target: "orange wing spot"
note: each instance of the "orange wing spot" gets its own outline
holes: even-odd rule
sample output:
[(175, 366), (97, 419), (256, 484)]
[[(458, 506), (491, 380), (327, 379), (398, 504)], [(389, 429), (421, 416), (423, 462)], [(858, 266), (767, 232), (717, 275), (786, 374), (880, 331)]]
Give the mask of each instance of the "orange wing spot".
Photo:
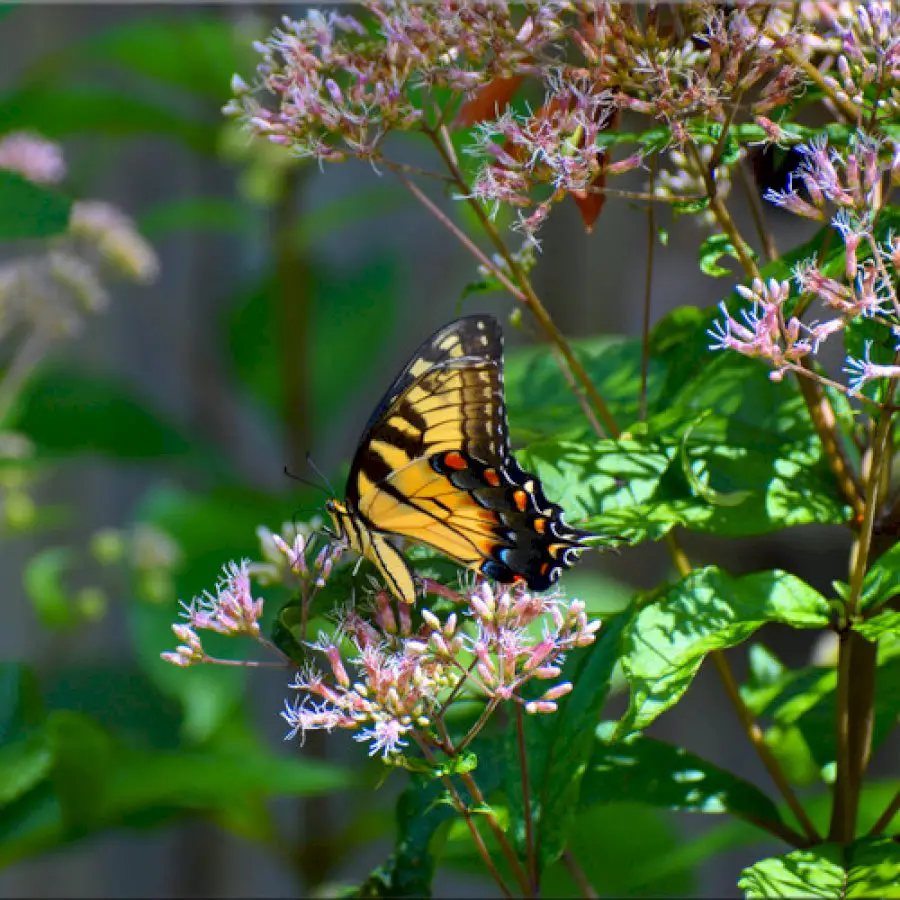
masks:
[(445, 454), (443, 460), (446, 466), (454, 470), (463, 470), (467, 468), (468, 464), (464, 457), (458, 452), (451, 451)]
[(528, 494), (522, 489), (514, 491), (513, 498), (515, 504), (519, 511), (525, 511), (528, 503)]
[(540, 575), (546, 575), (550, 568), (550, 563), (546, 562), (541, 565), (540, 570)]
[(547, 518), (538, 518), (534, 519), (533, 526), (537, 533), (543, 535), (546, 531)]
[(523, 575), (517, 574), (513, 576), (513, 582), (511, 583), (516, 583), (520, 584), (526, 582), (526, 578)]
[(497, 487), (500, 483), (500, 479), (499, 475), (495, 469), (489, 468), (484, 471), (484, 479), (490, 486)]
[(548, 546), (548, 551), (551, 556), (556, 557), (561, 552), (568, 549), (568, 544), (554, 543)]

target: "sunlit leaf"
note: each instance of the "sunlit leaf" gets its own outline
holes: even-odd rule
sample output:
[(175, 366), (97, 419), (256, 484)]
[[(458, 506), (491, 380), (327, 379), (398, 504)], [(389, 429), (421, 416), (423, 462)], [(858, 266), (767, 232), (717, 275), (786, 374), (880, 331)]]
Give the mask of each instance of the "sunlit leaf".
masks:
[(583, 782), (580, 801), (582, 805), (615, 803), (620, 801), (641, 802), (667, 809), (708, 814), (731, 814), (754, 824), (762, 822), (781, 823), (781, 817), (773, 801), (756, 786), (680, 747), (647, 737), (636, 737), (628, 741), (606, 742), (602, 739), (597, 741)]
[(845, 873), (840, 846), (827, 843), (808, 850), (797, 850), (784, 856), (761, 860), (743, 871), (737, 885), (749, 900), (768, 900), (772, 898), (833, 898), (837, 900), (844, 897)]
[(797, 628), (824, 628), (830, 623), (830, 609), (824, 597), (795, 576), (777, 570), (733, 577), (713, 567), (698, 570), (669, 588), (662, 589), (634, 610), (624, 632), (622, 664), (631, 692), (629, 709), (619, 724), (619, 735), (642, 729), (677, 702), (688, 688), (708, 652), (733, 646), (745, 640), (766, 623), (779, 622)]
[(853, 625), (853, 629), (863, 635), (867, 640), (874, 641), (887, 637), (900, 638), (900, 610), (887, 609), (880, 612), (871, 618)]
[(733, 276), (733, 271), (720, 265), (719, 261), (724, 255), (737, 260), (740, 259), (738, 252), (730, 238), (723, 234), (716, 234), (704, 239), (699, 251), (699, 266), (704, 273), (713, 277)]
[(856, 842), (845, 851), (835, 844), (824, 844), (808, 850), (797, 850), (784, 856), (765, 859), (744, 870), (739, 881), (739, 887), (743, 889), (748, 899), (810, 897), (840, 900), (855, 898), (900, 898), (900, 845), (888, 838)]

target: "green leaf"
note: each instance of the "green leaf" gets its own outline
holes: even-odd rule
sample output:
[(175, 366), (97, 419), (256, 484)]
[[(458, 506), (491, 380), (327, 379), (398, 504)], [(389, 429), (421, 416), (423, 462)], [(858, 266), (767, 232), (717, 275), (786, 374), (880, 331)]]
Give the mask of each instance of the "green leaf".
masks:
[(45, 699), (48, 710), (76, 710), (90, 717), (98, 724), (132, 747), (152, 749), (175, 749), (178, 745), (181, 711), (178, 704), (161, 694), (150, 679), (135, 665), (96, 662), (57, 666), (47, 672), (43, 680)]
[(619, 736), (644, 728), (678, 701), (688, 688), (708, 652), (733, 646), (745, 640), (766, 623), (779, 622), (797, 628), (825, 628), (830, 623), (830, 609), (824, 597), (795, 576), (776, 570), (733, 578), (713, 566), (695, 571), (684, 579), (650, 597), (632, 613), (624, 632), (622, 666), (631, 691), (630, 704), (618, 727)]
[(54, 763), (52, 777), (65, 827), (75, 833), (80, 834), (102, 826), (106, 818), (103, 808), (103, 796), (108, 787), (116, 756), (116, 747), (110, 736), (89, 718), (73, 711), (57, 711), (48, 716), (46, 728)]
[[(815, 667), (792, 670), (785, 670), (764, 686), (749, 684), (742, 689), (742, 695), (754, 716), (766, 716), (774, 725), (765, 732), (767, 741), (798, 784), (810, 783), (818, 777), (825, 778), (836, 759), (837, 752), (834, 728), (836, 709), (837, 673), (835, 667)], [(900, 709), (900, 643), (881, 642), (878, 653), (877, 689), (874, 699), (872, 745), (875, 749), (884, 742), (896, 726)]]
[(797, 850), (786, 855), (762, 860), (743, 871), (738, 882), (738, 887), (743, 890), (748, 900), (770, 900), (774, 898), (832, 898), (840, 900), (844, 897), (845, 871), (843, 865), (841, 847), (833, 844), (824, 844), (808, 850)]
[(622, 631), (627, 619), (624, 614), (607, 618), (593, 645), (571, 655), (559, 680), (572, 682), (574, 689), (560, 701), (558, 711), (552, 714), (524, 718), (523, 727), (530, 791), (530, 808), (526, 807), (523, 793), (517, 730), (514, 724), (508, 728), (506, 742), (506, 795), (509, 808), (511, 829), (520, 857), (526, 858), (526, 816), (530, 816), (534, 825), (539, 863), (542, 869), (559, 857), (565, 847), (577, 803), (583, 775), (594, 746), (593, 731), (608, 694), (614, 667), (619, 660)]
[(47, 238), (63, 233), (67, 230), (71, 208), (71, 200), (52, 190), (32, 182), (15, 172), (0, 170), (0, 240)]
[(21, 663), (8, 661), (0, 661), (0, 745), (8, 743), (19, 737), (28, 733), (44, 719), (44, 707), (35, 675), (30, 668)]
[(138, 220), (141, 233), (149, 239), (156, 239), (180, 231), (213, 231), (247, 237), (253, 234), (258, 226), (255, 216), (250, 213), (245, 206), (231, 199), (220, 197), (193, 197), (162, 202), (145, 211)]
[(35, 444), (38, 456), (51, 459), (80, 454), (95, 454), (122, 459), (139, 460), (180, 459), (207, 470), (223, 467), (224, 462), (214, 451), (185, 436), (118, 380), (106, 376), (85, 374), (65, 369), (48, 367), (40, 370), (24, 387), (7, 424), (9, 428), (25, 434)]
[[(427, 776), (417, 774), (411, 776), (408, 786), (399, 797), (396, 810), (397, 836), (394, 852), (391, 857), (370, 876), (361, 889), (362, 896), (421, 897), (431, 896), (431, 885), (436, 867), (435, 852), (436, 838), (442, 827), (458, 816), (451, 803), (447, 802), (447, 790), (443, 782)], [(502, 757), (497, 740), (479, 737), (470, 746), (479, 761), (474, 777), (483, 795), (489, 796), (501, 785)], [(466, 787), (454, 779), (455, 786), (464, 803), (471, 807), (474, 803)]]
[(230, 94), (230, 79), (235, 72), (245, 71), (253, 65), (251, 39), (233, 20), (213, 14), (195, 13), (189, 16), (152, 15), (109, 28), (78, 42), (44, 63), (42, 71), (51, 74), (67, 72), (78, 66), (111, 63), (121, 68), (209, 99), (217, 109)]
[(888, 838), (858, 841), (849, 847), (844, 855), (837, 844), (823, 844), (809, 850), (798, 850), (783, 856), (765, 859), (744, 870), (739, 881), (739, 887), (743, 889), (748, 900), (754, 898), (809, 897), (842, 900), (853, 898), (900, 898), (900, 845)]
[(74, 551), (70, 548), (62, 547), (44, 548), (30, 558), (25, 566), (23, 574), (23, 584), (27, 595), (38, 618), (46, 628), (61, 629), (71, 626), (76, 621), (76, 617), (72, 599), (63, 583), (63, 576), (73, 563)]
[(137, 816), (155, 815), (174, 809), (205, 811), (244, 803), (253, 797), (281, 795), (308, 796), (331, 792), (352, 785), (351, 775), (335, 766), (314, 760), (276, 756), (263, 749), (244, 746), (240, 752), (223, 752), (214, 750), (137, 752), (115, 740), (112, 736), (85, 715), (65, 711), (52, 713), (47, 724), (54, 757), (54, 780), (67, 826), (78, 834), (127, 823)]
[(65, 87), (36, 83), (0, 96), (0, 121), (6, 131), (33, 130), (53, 140), (79, 134), (102, 135), (120, 137), (161, 134), (183, 142), (191, 149), (211, 156), (216, 151), (216, 130), (213, 126), (218, 116), (218, 110), (210, 109), (205, 118), (193, 113), (183, 115), (172, 111), (172, 104), (159, 105), (141, 99), (132, 91), (115, 91), (100, 83), (86, 84), (67, 83)]
[[(641, 885), (650, 879), (671, 876), (688, 871), (693, 871), (701, 864), (724, 852), (740, 848), (759, 847), (760, 837), (758, 829), (738, 820), (724, 823), (698, 838), (686, 841), (675, 848), (649, 859), (640, 867)], [(900, 787), (900, 783), (896, 779), (884, 781), (870, 781), (862, 787), (860, 798), (860, 813), (857, 834), (864, 834), (872, 827)], [(820, 833), (827, 833), (833, 803), (832, 795), (830, 790), (804, 799), (804, 805)], [(786, 805), (781, 804), (782, 818), (791, 814)]]
[(887, 609), (880, 612), (868, 620), (855, 623), (852, 627), (867, 639), (874, 642), (888, 636), (900, 639), (900, 610)]
[(51, 772), (52, 756), (46, 738), (42, 733), (38, 732), (31, 735), (0, 746), (0, 807), (5, 806), (23, 796), (47, 778)]
[(581, 806), (622, 802), (639, 802), (672, 810), (710, 814), (727, 813), (757, 825), (762, 822), (781, 824), (782, 819), (774, 802), (757, 787), (680, 747), (647, 737), (636, 737), (630, 740), (614, 742), (597, 741), (582, 785)]
[[(695, 873), (685, 866), (658, 873), (650, 871), (654, 860), (675, 854), (682, 843), (677, 823), (671, 815), (639, 803), (617, 803), (578, 811), (571, 828), (567, 849), (600, 897), (686, 897), (699, 896)], [(445, 865), (469, 874), (484, 876), (484, 864), (474, 850), (467, 830), (458, 822), (450, 829), (445, 856)], [(544, 899), (581, 897), (584, 891), (573, 879), (565, 863), (559, 860), (547, 867), (542, 876), (540, 894)], [(498, 852), (493, 859), (509, 884), (514, 884), (501, 856)]]
[(900, 844), (888, 837), (881, 837), (874, 839), (862, 840), (853, 844), (849, 851), (850, 866), (847, 873), (846, 896), (850, 900), (857, 898), (882, 898), (886, 900), (895, 900), (900, 897)]
[[(504, 379), (510, 434), (514, 442), (528, 444), (544, 441), (566, 439), (595, 441), (596, 437), (580, 403), (562, 372), (558, 361), (545, 345), (514, 349), (507, 356)], [(641, 375), (641, 346), (638, 340), (603, 337), (571, 342), (573, 352), (585, 368), (614, 417), (622, 424), (637, 418)], [(651, 408), (660, 401), (662, 367), (651, 358), (648, 371), (648, 400)]]
[(875, 560), (868, 570), (864, 579), (861, 595), (861, 605), (863, 609), (867, 609), (878, 606), (890, 600), (900, 592), (900, 544), (896, 544)]
[(739, 261), (740, 257), (736, 248), (726, 234), (716, 234), (706, 238), (701, 245), (699, 252), (699, 264), (702, 271), (712, 277), (734, 276), (732, 270), (719, 265), (719, 260), (724, 256), (729, 256)]
[[(552, 438), (528, 445), (520, 457), (524, 465), (537, 471), (547, 490), (584, 527), (619, 534), (634, 543), (663, 536), (675, 525), (718, 535), (742, 536), (773, 532), (789, 526), (812, 523), (831, 524), (847, 522), (851, 511), (842, 501), (799, 389), (790, 379), (774, 384), (765, 365), (734, 353), (710, 353), (707, 333), (714, 314), (682, 308), (666, 318), (651, 334), (651, 373), (647, 421), (627, 427), (620, 439), (586, 443), (585, 419), (564, 383), (550, 382), (571, 405), (561, 405), (553, 420), (544, 412), (541, 379), (520, 378), (522, 416), (527, 422), (547, 420)], [(637, 399), (639, 379), (638, 356), (625, 355), (618, 376), (623, 398)], [(837, 394), (834, 401), (842, 422), (853, 422)], [(613, 414), (623, 423), (622, 411), (628, 412), (627, 399), (612, 405)], [(515, 433), (516, 393), (510, 390), (510, 425)]]

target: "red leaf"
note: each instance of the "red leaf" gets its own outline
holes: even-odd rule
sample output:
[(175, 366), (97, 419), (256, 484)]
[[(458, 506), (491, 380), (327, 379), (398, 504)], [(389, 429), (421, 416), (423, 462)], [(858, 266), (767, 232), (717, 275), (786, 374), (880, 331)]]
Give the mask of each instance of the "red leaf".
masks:
[[(586, 232), (590, 234), (597, 219), (606, 201), (606, 193), (582, 191), (571, 191), (571, 195), (579, 209)], [(602, 159), (600, 170), (591, 182), (591, 188), (604, 188), (606, 183), (606, 154)]]
[(504, 112), (524, 79), (524, 76), (515, 76), (508, 78), (497, 78), (479, 88), (475, 95), (463, 104), (458, 113), (454, 124), (459, 127), (470, 127), (478, 123), (495, 118)]

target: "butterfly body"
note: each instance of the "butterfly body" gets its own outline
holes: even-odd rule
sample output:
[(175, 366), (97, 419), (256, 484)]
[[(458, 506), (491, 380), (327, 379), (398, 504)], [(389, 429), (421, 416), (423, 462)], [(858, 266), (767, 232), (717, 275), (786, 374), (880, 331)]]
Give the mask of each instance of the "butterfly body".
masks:
[(352, 550), (372, 561), (396, 597), (412, 604), (417, 592), (412, 571), (391, 538), (399, 537), (430, 546), (463, 565), (502, 583), (524, 581), (532, 590), (546, 590), (577, 557), (587, 533), (564, 524), (561, 508), (547, 499), (537, 477), (525, 472), (510, 453), (503, 396), (502, 331), (493, 316), (468, 316), (447, 325), (426, 341), (404, 368), (369, 420), (351, 466), (345, 502), (332, 500), (326, 506), (338, 534)]

